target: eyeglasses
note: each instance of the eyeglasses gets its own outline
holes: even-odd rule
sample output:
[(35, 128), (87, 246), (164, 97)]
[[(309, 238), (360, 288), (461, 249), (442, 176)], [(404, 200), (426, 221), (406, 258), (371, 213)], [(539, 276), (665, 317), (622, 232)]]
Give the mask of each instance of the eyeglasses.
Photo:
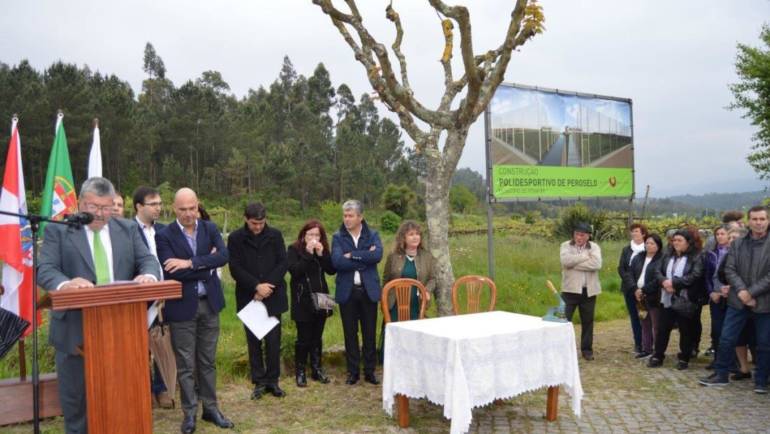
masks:
[(143, 204), (144, 206), (155, 207), (160, 207), (162, 204), (163, 203), (159, 201), (157, 202), (151, 202)]
[(85, 203), (84, 206), (87, 212), (94, 213), (98, 212), (99, 211), (104, 214), (108, 213), (112, 213), (114, 209), (112, 205), (99, 206), (95, 204), (91, 203)]

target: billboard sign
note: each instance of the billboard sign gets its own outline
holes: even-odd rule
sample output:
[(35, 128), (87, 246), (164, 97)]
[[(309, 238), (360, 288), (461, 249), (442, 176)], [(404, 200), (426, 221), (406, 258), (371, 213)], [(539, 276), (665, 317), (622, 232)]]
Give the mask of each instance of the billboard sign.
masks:
[(604, 197), (631, 197), (634, 192), (634, 176), (632, 102), (628, 99), (569, 92), (518, 85), (503, 84), (498, 88), (487, 110), (487, 160), (492, 200), (499, 201)]

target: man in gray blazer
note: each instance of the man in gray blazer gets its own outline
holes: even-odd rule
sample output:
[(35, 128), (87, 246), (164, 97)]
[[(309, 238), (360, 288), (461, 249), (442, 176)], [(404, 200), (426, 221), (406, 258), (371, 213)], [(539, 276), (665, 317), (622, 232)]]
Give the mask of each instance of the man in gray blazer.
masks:
[[(133, 280), (140, 283), (156, 282), (161, 274), (159, 264), (141, 239), (135, 222), (119, 218), (112, 218), (115, 189), (109, 180), (98, 176), (85, 181), (81, 188), (79, 202), (79, 211), (94, 214), (94, 221), (81, 229), (57, 224), (48, 224), (45, 229), (38, 270), (38, 285), (47, 291), (75, 288), (87, 288), (116, 281)], [(50, 311), (50, 323), (49, 342), (55, 349), (56, 368), (59, 385), (59, 395), (67, 433), (87, 433), (84, 373), (84, 363), (80, 349), (83, 339), (81, 310), (62, 311)]]

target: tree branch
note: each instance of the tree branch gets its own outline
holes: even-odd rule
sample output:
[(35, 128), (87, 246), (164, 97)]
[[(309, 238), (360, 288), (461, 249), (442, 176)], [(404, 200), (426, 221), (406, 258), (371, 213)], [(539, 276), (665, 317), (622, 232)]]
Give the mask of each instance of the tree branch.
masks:
[(411, 92), (411, 87), (408, 80), (406, 59), (401, 50), (401, 45), (403, 37), (403, 30), (399, 14), (393, 9), (392, 4), (391, 4), (386, 7), (386, 18), (393, 22), (396, 29), (396, 38), (394, 42), (391, 46), (399, 61), (401, 72), (401, 80), (403, 85)]

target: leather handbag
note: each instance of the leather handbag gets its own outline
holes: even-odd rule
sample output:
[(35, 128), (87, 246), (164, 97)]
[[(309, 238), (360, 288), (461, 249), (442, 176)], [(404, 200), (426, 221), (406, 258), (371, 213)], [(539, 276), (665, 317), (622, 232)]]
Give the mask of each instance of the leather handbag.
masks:
[(690, 319), (694, 318), (696, 314), (699, 306), (688, 299), (687, 290), (682, 290), (679, 295), (673, 295), (672, 300), (671, 309), (681, 316)]

